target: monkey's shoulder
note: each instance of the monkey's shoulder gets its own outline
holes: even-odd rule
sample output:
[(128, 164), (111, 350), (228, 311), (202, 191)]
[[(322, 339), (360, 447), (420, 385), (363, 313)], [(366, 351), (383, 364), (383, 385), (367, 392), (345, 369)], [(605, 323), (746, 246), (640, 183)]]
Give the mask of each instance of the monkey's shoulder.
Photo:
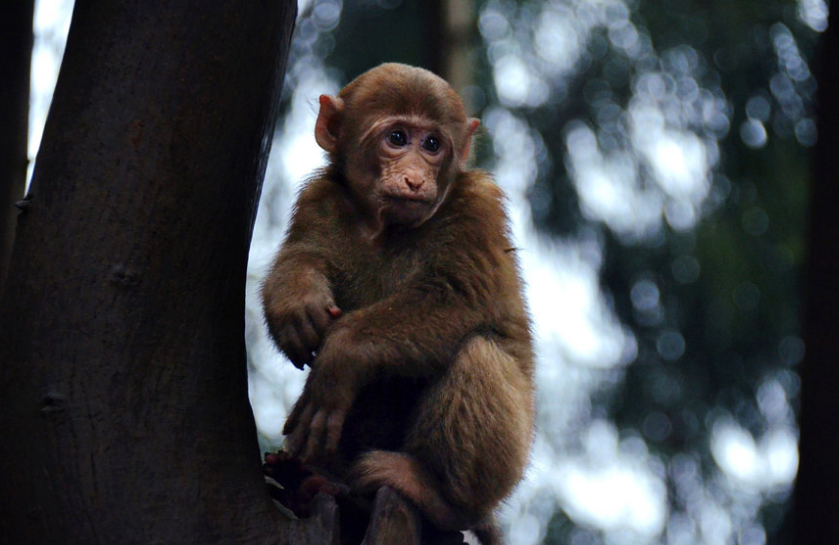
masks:
[(472, 234), (486, 235), (495, 238), (507, 239), (509, 228), (509, 221), (506, 210), (506, 196), (494, 181), (488, 172), (477, 170), (462, 172), (453, 187), (444, 212), (447, 217), (447, 222), (456, 230), (464, 230)]
[(460, 172), (455, 185), (455, 194), (459, 193), (465, 195), (476, 197), (490, 201), (501, 202), (505, 199), (504, 193), (495, 181), (490, 173), (484, 170), (478, 169), (473, 169)]
[(357, 203), (353, 200), (345, 186), (334, 178), (328, 171), (322, 171), (313, 176), (304, 183), (299, 192), (293, 208), (292, 217), (287, 240), (293, 240), (298, 237), (306, 239), (328, 239), (321, 242), (333, 242), (355, 235), (354, 226), (359, 223), (360, 217)]
[(463, 211), (478, 213), (484, 212), (495, 217), (506, 217), (505, 206), (506, 196), (488, 172), (477, 170), (473, 170), (460, 173), (457, 180), (453, 186), (451, 198), (457, 208)]
[(316, 214), (322, 217), (331, 217), (345, 209), (351, 205), (347, 202), (347, 191), (343, 186), (334, 180), (334, 176), (326, 171), (320, 171), (305, 181), (298, 195), (295, 206), (296, 210)]

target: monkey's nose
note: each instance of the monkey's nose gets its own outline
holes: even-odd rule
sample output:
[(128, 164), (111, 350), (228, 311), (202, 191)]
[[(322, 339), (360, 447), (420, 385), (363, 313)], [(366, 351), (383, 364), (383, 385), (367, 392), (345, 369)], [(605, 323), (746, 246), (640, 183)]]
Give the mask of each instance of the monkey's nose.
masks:
[(410, 190), (415, 192), (419, 190), (424, 184), (424, 180), (421, 178), (416, 178), (405, 176), (404, 180), (406, 185)]

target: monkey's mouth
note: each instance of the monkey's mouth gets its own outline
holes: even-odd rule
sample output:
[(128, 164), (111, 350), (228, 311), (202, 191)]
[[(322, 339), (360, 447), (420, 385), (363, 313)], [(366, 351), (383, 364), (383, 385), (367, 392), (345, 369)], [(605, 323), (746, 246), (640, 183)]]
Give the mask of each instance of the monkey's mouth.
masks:
[(419, 224), (425, 220), (434, 207), (434, 201), (429, 199), (411, 195), (384, 195), (382, 199), (382, 210), (389, 221), (393, 223), (413, 225)]
[(385, 195), (382, 201), (384, 209), (390, 212), (400, 212), (408, 214), (417, 214), (426, 213), (427, 210), (434, 205), (433, 199), (425, 198), (413, 195)]
[(425, 197), (414, 195), (384, 195), (384, 199), (385, 204), (394, 204), (398, 206), (406, 204), (409, 205), (428, 205), (432, 204), (432, 200)]

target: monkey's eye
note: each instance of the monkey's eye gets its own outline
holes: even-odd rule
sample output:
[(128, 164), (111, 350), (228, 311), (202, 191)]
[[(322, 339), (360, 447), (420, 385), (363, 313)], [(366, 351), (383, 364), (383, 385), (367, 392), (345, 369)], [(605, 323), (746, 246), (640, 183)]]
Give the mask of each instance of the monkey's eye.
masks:
[(408, 142), (406, 133), (401, 130), (394, 130), (389, 134), (388, 139), (391, 144), (397, 147), (402, 147), (406, 146)]
[(441, 146), (440, 142), (437, 137), (429, 136), (423, 143), (423, 148), (431, 153), (435, 153), (439, 151)]

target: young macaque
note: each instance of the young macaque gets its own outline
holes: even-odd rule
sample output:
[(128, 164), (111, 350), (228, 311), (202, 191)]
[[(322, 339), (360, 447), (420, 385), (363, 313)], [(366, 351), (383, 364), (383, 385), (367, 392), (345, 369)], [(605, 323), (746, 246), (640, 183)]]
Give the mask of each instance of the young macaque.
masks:
[(338, 474), (358, 494), (389, 486), (411, 501), (431, 523), (444, 530), (473, 529), (486, 544), (501, 540), (491, 513), (522, 478), (532, 438), (534, 405), (532, 337), (501, 192), (486, 173), (464, 168), (478, 120), (466, 118), (463, 102), (445, 81), (425, 70), (398, 64), (384, 64), (356, 78), (335, 97), (322, 95), (315, 130), (316, 142), (329, 154), (329, 166), (309, 180), (299, 195), (287, 236), (262, 289), (266, 322), (276, 343), (296, 367), (311, 366), (304, 390), (284, 425), (289, 454)]

